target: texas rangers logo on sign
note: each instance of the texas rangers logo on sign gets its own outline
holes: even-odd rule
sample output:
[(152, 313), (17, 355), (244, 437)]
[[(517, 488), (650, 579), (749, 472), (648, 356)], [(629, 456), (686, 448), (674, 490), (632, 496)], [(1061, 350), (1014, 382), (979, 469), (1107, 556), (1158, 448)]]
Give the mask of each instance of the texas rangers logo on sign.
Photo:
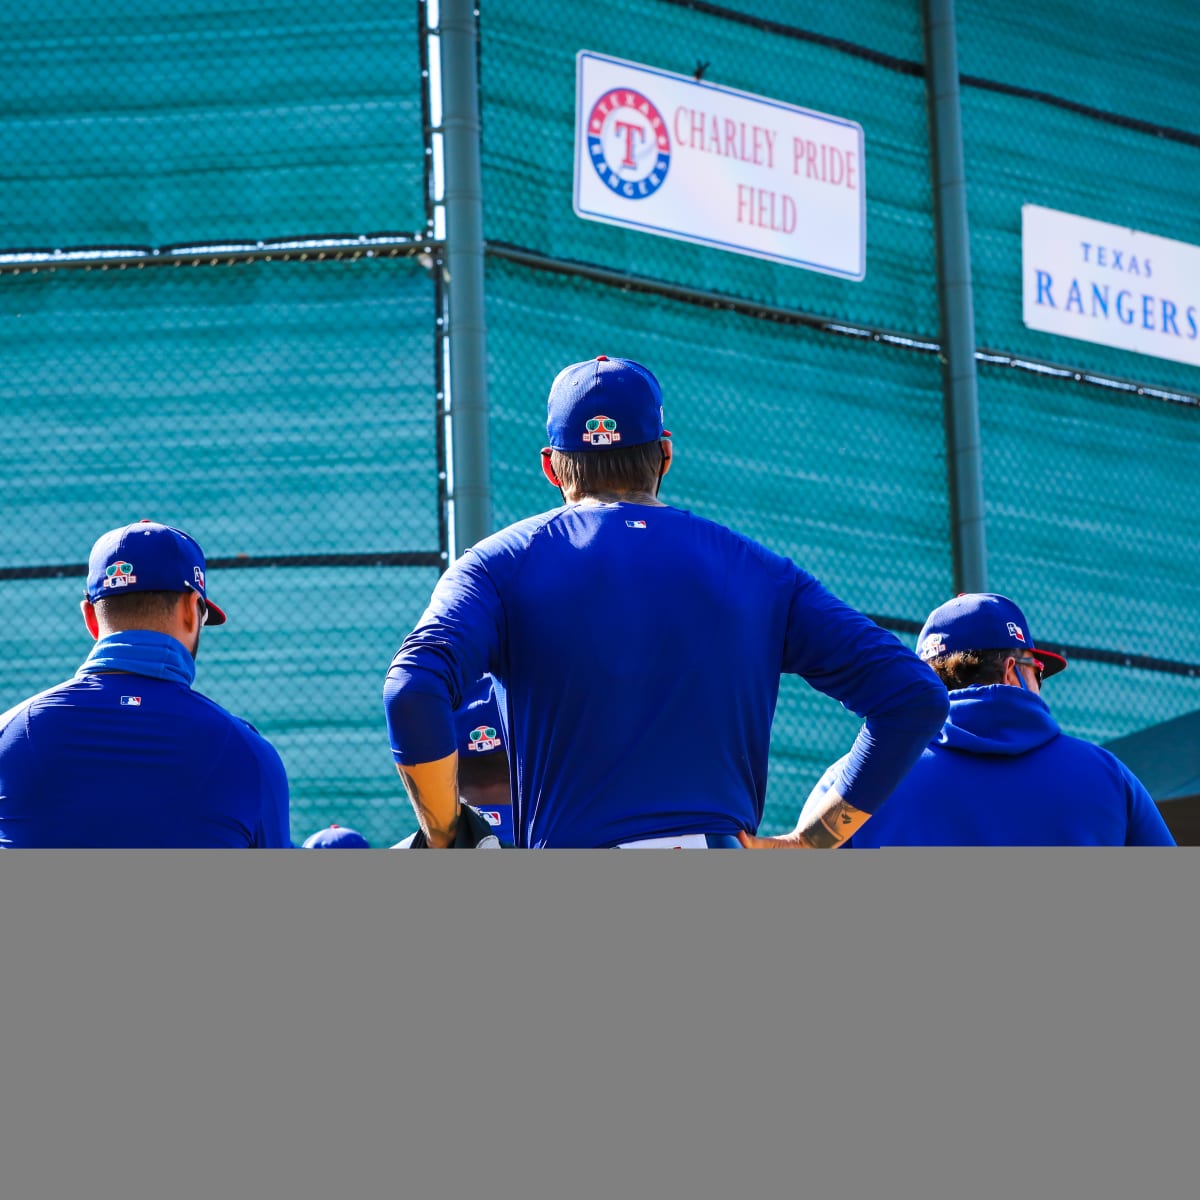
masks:
[(134, 569), (133, 565), (125, 561), (118, 561), (107, 566), (105, 570), (106, 577), (103, 582), (103, 588), (114, 588), (125, 587), (137, 581), (137, 577), (133, 573)]
[(1007, 622), (1007, 630), (1010, 636), (1014, 637), (1021, 643), (1025, 644), (1025, 637), (1021, 628), (1015, 622)]
[(597, 446), (606, 446), (621, 441), (621, 436), (617, 429), (617, 421), (602, 415), (598, 415), (586, 421), (586, 431), (582, 436), (582, 441)]
[(632, 200), (640, 200), (655, 193), (665, 181), (671, 160), (671, 147), (666, 122), (657, 108), (644, 94), (629, 88), (616, 88), (604, 93), (593, 106), (587, 122), (587, 144), (592, 164), (600, 178), (613, 192)]
[(501, 740), (498, 735), (497, 731), (494, 727), (481, 725), (470, 731), (468, 749), (472, 752), (486, 752), (501, 749)]

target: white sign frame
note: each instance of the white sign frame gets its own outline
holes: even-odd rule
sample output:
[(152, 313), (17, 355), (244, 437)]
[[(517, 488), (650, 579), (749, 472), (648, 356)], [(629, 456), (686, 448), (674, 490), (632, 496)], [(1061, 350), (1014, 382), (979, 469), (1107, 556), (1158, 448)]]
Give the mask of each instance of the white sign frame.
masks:
[[(574, 210), (578, 217), (858, 281), (866, 274), (866, 202), (863, 128), (857, 122), (582, 49), (577, 53)], [(619, 92), (643, 102), (623, 106)]]
[(1200, 246), (1036, 205), (1023, 205), (1022, 210), (1022, 318), (1026, 328), (1200, 367)]

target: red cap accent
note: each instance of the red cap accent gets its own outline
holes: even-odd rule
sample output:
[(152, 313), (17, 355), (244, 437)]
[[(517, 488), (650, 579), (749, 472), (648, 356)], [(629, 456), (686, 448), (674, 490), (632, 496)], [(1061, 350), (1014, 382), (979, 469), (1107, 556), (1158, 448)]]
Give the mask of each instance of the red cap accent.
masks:
[(596, 361), (609, 361), (608, 356), (606, 355), (599, 355), (596, 357)]

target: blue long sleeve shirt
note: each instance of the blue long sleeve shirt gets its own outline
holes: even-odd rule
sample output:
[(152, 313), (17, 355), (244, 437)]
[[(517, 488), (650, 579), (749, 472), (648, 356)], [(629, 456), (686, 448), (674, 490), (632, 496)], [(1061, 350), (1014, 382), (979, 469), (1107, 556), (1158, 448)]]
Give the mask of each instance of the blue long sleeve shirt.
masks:
[[(942, 729), (880, 810), (849, 840), (850, 848), (871, 848), (895, 845), (921, 846), (1174, 845), (1174, 840), (1150, 795), (1133, 773), (1106, 749), (1062, 733), (1042, 697), (1013, 686), (988, 685), (950, 691), (950, 713)], [(819, 795), (836, 781), (842, 764), (834, 763), (813, 791)]]
[(444, 573), (421, 620), (394, 657), (383, 691), (393, 754), (399, 763), (433, 762), (455, 750), (452, 710), (484, 671), (493, 674), (510, 753), (516, 841), (519, 846), (610, 846), (636, 839), (692, 833), (727, 834), (757, 830), (764, 809), (770, 732), (782, 672), (795, 673), (866, 720), (839, 777), (847, 801), (870, 812), (886, 797), (936, 731), (946, 713), (946, 690), (930, 669), (893, 636), (833, 595), (790, 560), (719, 524), (675, 508), (618, 503), (565, 506), (515, 524), (476, 545)]
[(288, 787), (284, 766), (276, 750), (249, 724), (191, 688), (194, 666), (182, 644), (164, 634), (136, 631), (100, 640), (76, 676), (27, 700), (0, 716), (0, 848), (166, 847), (290, 847)]

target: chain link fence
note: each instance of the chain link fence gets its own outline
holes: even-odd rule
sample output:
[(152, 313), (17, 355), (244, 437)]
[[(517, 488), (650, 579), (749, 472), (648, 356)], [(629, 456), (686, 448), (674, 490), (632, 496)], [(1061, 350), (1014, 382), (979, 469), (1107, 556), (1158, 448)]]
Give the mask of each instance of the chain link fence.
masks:
[(6, 387), (0, 595), (8, 613), (0, 662), (0, 709), (73, 673), (91, 645), (78, 611), (90, 543), (106, 529), (147, 516), (189, 530), (207, 551), (210, 587), (231, 621), (203, 640), (196, 687), (255, 724), (279, 748), (291, 780), (293, 839), (338, 820), (385, 846), (416, 827), (388, 755), (380, 699), (383, 674), (399, 640), (418, 616), (446, 559), (442, 456), (440, 287), (436, 246), (426, 243), (430, 226), (423, 6), (352, 0), (334, 10), (302, 0), (249, 7), (218, 0), (50, 0), (33, 8), (0, 2), (9, 54), (0, 82), (0, 149), (6, 192), (0, 216), (0, 344)]

